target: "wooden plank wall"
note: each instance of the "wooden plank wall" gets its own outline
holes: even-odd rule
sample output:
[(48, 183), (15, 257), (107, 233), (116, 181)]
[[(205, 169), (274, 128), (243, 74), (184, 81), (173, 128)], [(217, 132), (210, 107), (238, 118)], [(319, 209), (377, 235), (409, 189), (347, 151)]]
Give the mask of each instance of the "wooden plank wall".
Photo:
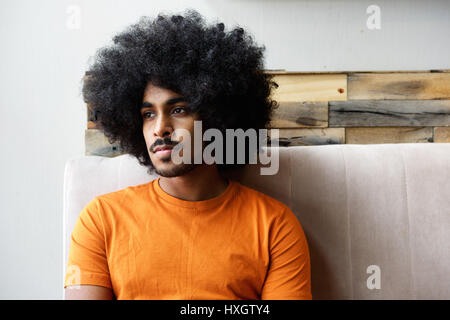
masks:
[(439, 143), (450, 142), (450, 73), (446, 70), (438, 71), (437, 70), (420, 72), (352, 72), (337, 74), (314, 74), (276, 73), (275, 80), (280, 86), (273, 95), (280, 104), (272, 119), (270, 128), (279, 128), (279, 144), (284, 146), (332, 144), (338, 143), (355, 144), (406, 143)]
[[(300, 73), (280, 71), (266, 71), (275, 75), (274, 79), (279, 86), (273, 93), (273, 98), (279, 102), (279, 107), (275, 110), (269, 127), (279, 129), (279, 145), (284, 146), (337, 144), (423, 143), (450, 143), (450, 70), (432, 70), (430, 71), (321, 73)], [(116, 156), (123, 153), (118, 145), (111, 145), (100, 130), (96, 128), (95, 119), (89, 111), (88, 104), (88, 118), (86, 134), (86, 155)]]

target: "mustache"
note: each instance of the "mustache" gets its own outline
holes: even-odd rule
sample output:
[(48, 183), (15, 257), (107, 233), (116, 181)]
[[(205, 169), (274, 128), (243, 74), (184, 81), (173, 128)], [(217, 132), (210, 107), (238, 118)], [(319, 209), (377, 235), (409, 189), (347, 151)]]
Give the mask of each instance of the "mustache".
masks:
[(154, 148), (155, 148), (160, 145), (166, 145), (174, 147), (180, 142), (174, 141), (173, 141), (169, 138), (162, 138), (164, 139), (159, 139), (154, 142), (150, 148), (150, 151), (153, 152), (154, 152)]

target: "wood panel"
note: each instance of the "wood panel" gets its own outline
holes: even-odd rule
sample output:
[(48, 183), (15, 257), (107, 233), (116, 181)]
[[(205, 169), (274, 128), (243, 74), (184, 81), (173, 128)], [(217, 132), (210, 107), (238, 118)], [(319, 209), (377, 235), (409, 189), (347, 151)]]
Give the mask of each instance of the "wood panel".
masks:
[(285, 128), (308, 127), (328, 127), (328, 102), (281, 102), (278, 107), (274, 112), (271, 119), (270, 126), (272, 128)]
[(348, 75), (348, 100), (386, 99), (416, 99), (420, 100), (435, 99), (450, 99), (450, 73), (443, 72), (437, 73), (435, 72), (421, 73), (391, 73), (387, 74), (379, 73), (356, 73)]
[(450, 127), (434, 127), (434, 142), (439, 143), (449, 143), (450, 141)]
[(400, 126), (450, 126), (450, 100), (355, 100), (353, 101), (329, 101), (329, 127), (347, 127)]
[(92, 121), (88, 121), (87, 124), (87, 128), (90, 129), (97, 129), (97, 127), (96, 123)]
[(110, 144), (107, 138), (104, 136), (103, 131), (96, 129), (89, 129), (85, 131), (85, 155), (100, 156), (112, 157), (117, 156), (123, 154), (122, 150), (118, 144)]
[(91, 108), (91, 104), (89, 103), (87, 103), (87, 117), (88, 121), (95, 121), (97, 120), (96, 117), (93, 112)]
[(395, 143), (424, 143), (433, 142), (433, 132), (431, 127), (381, 127), (371, 128), (364, 127), (360, 128), (345, 128), (346, 144), (372, 144)]
[(397, 73), (441, 73), (450, 72), (450, 69), (443, 69), (421, 70), (380, 70), (374, 71), (370, 70), (364, 71), (365, 70), (357, 71), (345, 71), (347, 70), (339, 71), (288, 71), (284, 69), (267, 69), (264, 73), (273, 74), (303, 74), (301, 75), (310, 74), (344, 74), (367, 73), (390, 73), (388, 74)]
[(327, 101), (332, 100), (341, 101), (347, 99), (347, 75), (345, 74), (291, 74), (283, 74), (274, 76), (274, 81), (280, 86), (272, 91), (272, 98), (280, 102), (318, 101)]
[(91, 104), (87, 103), (87, 128), (90, 129), (97, 129), (97, 125), (95, 121), (97, 120), (97, 119), (93, 112), (92, 113)]
[[(345, 144), (345, 128), (319, 128), (309, 129), (303, 128), (305, 129), (279, 129), (279, 137), (278, 142), (279, 146), (299, 146), (314, 145), (337, 144)], [(271, 134), (270, 130), (268, 130), (269, 137)]]

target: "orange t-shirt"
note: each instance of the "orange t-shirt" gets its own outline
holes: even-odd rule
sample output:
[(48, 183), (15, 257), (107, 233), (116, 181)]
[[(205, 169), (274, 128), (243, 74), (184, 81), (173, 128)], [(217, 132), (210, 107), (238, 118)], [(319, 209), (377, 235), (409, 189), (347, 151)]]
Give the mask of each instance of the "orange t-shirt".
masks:
[[(269, 196), (231, 180), (223, 193), (214, 198), (201, 201), (189, 201), (180, 199), (168, 194), (159, 186), (159, 178), (148, 183), (95, 197), (81, 212), (71, 236), (68, 262), (64, 287), (71, 285), (95, 285), (112, 288), (117, 299), (212, 300), (311, 299), (310, 270), (310, 260), (307, 242), (299, 220), (285, 204)], [(74, 267), (78, 269), (78, 277), (73, 276)]]

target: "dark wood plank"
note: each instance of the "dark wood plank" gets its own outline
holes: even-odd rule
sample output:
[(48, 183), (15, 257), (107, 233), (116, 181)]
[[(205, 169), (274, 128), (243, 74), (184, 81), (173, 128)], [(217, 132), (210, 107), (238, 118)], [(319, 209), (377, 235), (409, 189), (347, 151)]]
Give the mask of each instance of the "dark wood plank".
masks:
[(274, 112), (270, 124), (270, 128), (287, 128), (310, 127), (328, 127), (328, 102), (281, 102), (278, 107)]
[[(313, 129), (278, 129), (279, 133), (278, 146), (297, 146), (316, 145), (339, 144), (345, 144), (345, 128), (315, 128)], [(270, 138), (271, 134), (269, 129), (268, 135)]]
[(355, 100), (353, 101), (329, 101), (329, 127), (362, 127), (385, 126), (450, 126), (450, 100)]
[(95, 122), (97, 120), (95, 115), (91, 108), (91, 106), (88, 102), (87, 107), (87, 119), (88, 121), (92, 121)]
[(85, 155), (89, 155), (110, 157), (114, 157), (120, 155), (124, 153), (118, 144), (110, 144), (108, 140), (104, 135), (102, 131), (97, 129), (89, 129), (85, 131)]

